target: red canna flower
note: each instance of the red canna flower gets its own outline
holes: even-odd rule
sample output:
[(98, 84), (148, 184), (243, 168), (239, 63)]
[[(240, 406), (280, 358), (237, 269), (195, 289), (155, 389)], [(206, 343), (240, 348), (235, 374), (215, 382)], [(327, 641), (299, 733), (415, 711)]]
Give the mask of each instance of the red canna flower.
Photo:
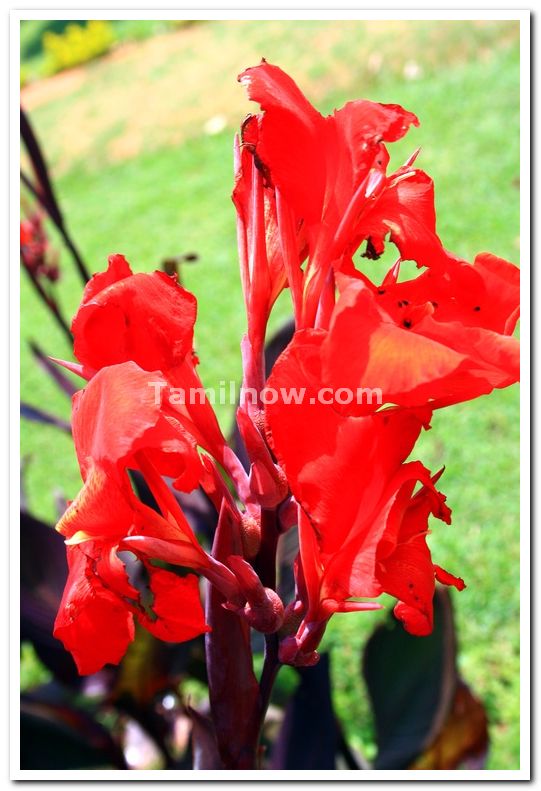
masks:
[(197, 359), (193, 351), (193, 330), (196, 314), (196, 298), (180, 286), (174, 277), (160, 272), (133, 274), (123, 255), (111, 255), (107, 271), (93, 276), (85, 288), (81, 305), (73, 321), (74, 351), (81, 364), (57, 361), (88, 380), (102, 368), (132, 361), (145, 371), (152, 372), (157, 392), (163, 387), (174, 387), (183, 395), (167, 418), (181, 424), (192, 439), (215, 457), (229, 473), (243, 495), (247, 490), (247, 478), (234, 453), (229, 449), (195, 368)]
[[(390, 231), (405, 256), (423, 260), (428, 250), (439, 252), (442, 248), (436, 235), (431, 182), (424, 174), (411, 168), (414, 157), (394, 175), (386, 176), (389, 155), (384, 143), (396, 141), (406, 134), (410, 125), (419, 125), (416, 116), (397, 105), (386, 105), (363, 100), (348, 103), (328, 117), (322, 116), (307, 100), (292, 79), (279, 68), (263, 61), (259, 66), (247, 69), (238, 78), (247, 87), (249, 98), (259, 103), (263, 111), (257, 127), (251, 123), (248, 145), (254, 153), (254, 162), (269, 187), (273, 186), (284, 259), (289, 260), (288, 278), (299, 317), (297, 327), (313, 326), (321, 297), (331, 267), (340, 268), (342, 258), (351, 256), (363, 240), (375, 236), (369, 247), (376, 256), (382, 251), (382, 236)], [(301, 223), (306, 241), (309, 259), (302, 281), (298, 274), (298, 242), (294, 233)], [(332, 295), (332, 277), (326, 288)], [(381, 200), (385, 208), (382, 212), (377, 209)]]
[(123, 539), (131, 535), (149, 534), (171, 542), (182, 555), (185, 565), (194, 568), (206, 563), (206, 556), (195, 540), (187, 523), (173, 525), (137, 500), (126, 478), (120, 484), (96, 465), (86, 468), (85, 484), (78, 497), (69, 507), (56, 528), (66, 537), (69, 574), (53, 632), (72, 654), (81, 674), (94, 673), (107, 663), (119, 663), (134, 635), (134, 617), (139, 623), (161, 639), (179, 642), (190, 639), (207, 630), (199, 596), (198, 579), (194, 574), (183, 577), (155, 567), (143, 557), (153, 599), (151, 604), (144, 605), (140, 593), (131, 583), (117, 551), (124, 548)]
[[(356, 600), (362, 597), (374, 598), (385, 592), (399, 599), (393, 610), (408, 632), (420, 636), (430, 634), (433, 626), (433, 600), (436, 580), (461, 590), (465, 587), (464, 581), (433, 564), (426, 541), (429, 513), (450, 523), (450, 512), (444, 503), (445, 498), (437, 492), (427, 470), (419, 462), (403, 465), (375, 510), (365, 520), (359, 519), (345, 540), (344, 545), (333, 553), (324, 553), (318, 531), (310, 517), (300, 508), (299, 516), (300, 553), (297, 563), (298, 599), (290, 608), (291, 613), (298, 613), (296, 633), (284, 638), (279, 649), (282, 662), (301, 666), (314, 664), (318, 658), (316, 650), (330, 617), (337, 612), (367, 611), (379, 608), (378, 603)], [(411, 495), (418, 480), (424, 481), (423, 487), (415, 496)]]
[[(435, 572), (425, 540), (429, 513), (450, 522), (450, 512), (437, 492), (428, 472), (419, 462), (405, 464), (423, 428), (429, 428), (431, 409), (427, 406), (416, 409), (387, 408), (361, 417), (344, 416), (332, 403), (322, 403), (318, 397), (322, 380), (322, 349), (327, 334), (322, 331), (305, 330), (299, 332), (275, 365), (268, 384), (279, 391), (283, 388), (305, 388), (303, 400), (298, 404), (278, 401), (265, 407), (270, 441), (299, 507), (300, 552), (298, 570), (301, 622), (295, 637), (285, 641), (282, 651), (284, 661), (308, 664), (316, 658), (313, 654), (332, 612), (373, 609), (374, 603), (348, 601), (352, 598), (374, 598), (386, 591), (402, 601), (396, 611), (408, 630), (418, 634), (429, 633), (432, 622), (431, 607)], [(417, 482), (423, 483), (422, 494), (412, 495)]]
[[(371, 598), (388, 591), (400, 599), (395, 611), (412, 633), (427, 634), (432, 628), (432, 602), (435, 578), (462, 588), (463, 582), (433, 565), (425, 539), (429, 513), (449, 522), (449, 513), (424, 466), (404, 463), (434, 408), (477, 397), (518, 380), (518, 342), (511, 336), (518, 317), (518, 270), (510, 263), (484, 253), (471, 265), (446, 252), (437, 236), (433, 183), (425, 173), (412, 167), (417, 152), (395, 174), (385, 175), (389, 157), (384, 144), (400, 138), (417, 119), (401, 107), (354, 101), (325, 119), (307, 101), (293, 81), (279, 69), (264, 62), (239, 76), (264, 113), (245, 124), (243, 159), (248, 160), (277, 212), (272, 217), (260, 207), (258, 239), (279, 237), (283, 269), (291, 288), (298, 332), (272, 372), (267, 386), (275, 391), (305, 389), (301, 405), (279, 401), (265, 409), (272, 446), (299, 507), (300, 556), (297, 565), (298, 600), (289, 607), (293, 621), (303, 618), (295, 636), (281, 644), (284, 661), (310, 663), (329, 616), (335, 611), (368, 608), (368, 603), (347, 601), (353, 597)], [(355, 269), (351, 256), (366, 239), (365, 257), (376, 259), (383, 253), (387, 238), (398, 247), (401, 258), (379, 287)], [(399, 283), (400, 260), (411, 259), (428, 269), (416, 279)], [(318, 400), (322, 390), (349, 392), (351, 399), (325, 406)], [(309, 257), (304, 273), (299, 269), (305, 254)], [(381, 410), (382, 404), (402, 407)], [(418, 481), (424, 488), (414, 494)]]
[[(70, 574), (54, 632), (73, 654), (81, 673), (94, 672), (106, 662), (118, 662), (133, 638), (133, 619), (162, 639), (178, 642), (189, 639), (207, 630), (199, 598), (197, 576), (181, 577), (153, 566), (151, 561), (160, 560), (191, 568), (208, 577), (235, 602), (239, 587), (233, 574), (207, 554), (200, 546), (179, 506), (162, 479), (162, 475), (174, 476), (176, 488), (193, 489), (205, 473), (194, 439), (162, 405), (166, 384), (159, 372), (146, 372), (132, 361), (104, 367), (95, 374), (85, 388), (74, 395), (72, 427), (75, 445), (84, 483), (83, 488), (56, 527), (67, 539)], [(121, 550), (129, 550), (135, 553), (146, 569), (153, 601), (151, 606), (145, 606), (139, 593), (130, 583), (124, 565), (116, 553)], [(141, 469), (161, 509), (161, 515), (141, 503), (133, 493), (126, 469)], [(115, 632), (115, 641), (108, 640), (108, 624)], [(160, 398), (156, 399), (156, 383), (161, 383)]]

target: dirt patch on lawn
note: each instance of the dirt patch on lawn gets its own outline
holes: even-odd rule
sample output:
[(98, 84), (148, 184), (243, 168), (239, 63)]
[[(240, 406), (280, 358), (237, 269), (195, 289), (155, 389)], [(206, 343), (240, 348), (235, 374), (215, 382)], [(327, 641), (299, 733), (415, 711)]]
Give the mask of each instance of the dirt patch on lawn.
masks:
[(71, 94), (80, 89), (84, 83), (88, 73), (84, 67), (78, 67), (65, 71), (46, 79), (31, 83), (24, 87), (21, 93), (21, 100), (26, 109), (30, 111), (50, 102), (60, 99)]

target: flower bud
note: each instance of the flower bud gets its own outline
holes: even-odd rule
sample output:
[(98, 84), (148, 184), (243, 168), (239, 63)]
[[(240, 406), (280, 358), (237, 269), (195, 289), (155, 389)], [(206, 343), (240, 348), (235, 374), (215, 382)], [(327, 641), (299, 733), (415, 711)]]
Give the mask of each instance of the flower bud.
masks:
[(299, 640), (295, 637), (287, 637), (280, 643), (279, 650), (279, 661), (284, 664), (287, 664), (299, 667), (309, 667), (315, 665), (319, 660), (319, 655), (317, 651), (311, 651), (303, 653)]
[(261, 542), (261, 519), (246, 513), (242, 515), (240, 527), (241, 537), (244, 556), (249, 559), (255, 558), (259, 550)]
[(274, 508), (287, 497), (288, 491), (288, 483), (285, 475), (279, 466), (275, 464), (269, 459), (256, 459), (251, 466), (249, 482), (252, 495), (263, 508)]
[(228, 564), (236, 576), (246, 603), (243, 607), (236, 607), (230, 601), (226, 606), (244, 616), (251, 627), (263, 633), (272, 633), (278, 630), (282, 623), (284, 615), (284, 607), (279, 595), (273, 590), (263, 586), (255, 571), (249, 563), (239, 556), (231, 555), (228, 559)]
[(284, 609), (282, 601), (276, 592), (269, 588), (264, 588), (265, 598), (258, 597), (256, 601), (249, 601), (244, 608), (244, 616), (251, 627), (264, 634), (268, 634), (276, 632), (282, 624), (284, 615)]

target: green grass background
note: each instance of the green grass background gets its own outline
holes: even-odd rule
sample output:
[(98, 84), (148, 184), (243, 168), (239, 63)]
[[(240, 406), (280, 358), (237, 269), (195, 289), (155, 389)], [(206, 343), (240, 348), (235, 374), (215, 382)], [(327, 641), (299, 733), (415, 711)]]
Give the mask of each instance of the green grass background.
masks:
[[(234, 212), (231, 201), (233, 126), (251, 109), (240, 89), (223, 133), (207, 136), (194, 116), (194, 103), (211, 117), (219, 106), (222, 89), (234, 82), (238, 71), (264, 57), (290, 71), (322, 111), (329, 112), (347, 100), (361, 97), (402, 104), (419, 116), (422, 125), (391, 149), (395, 165), (421, 144), (419, 164), (435, 179), (439, 232), (446, 246), (471, 260), (478, 251), (489, 250), (518, 263), (519, 193), (519, 69), (518, 22), (408, 22), (376, 26), (360, 22), (215, 22), (175, 32), (180, 44), (148, 73), (145, 88), (153, 102), (176, 103), (185, 114), (178, 140), (149, 132), (136, 156), (119, 159), (110, 154), (110, 143), (127, 130), (117, 118), (80, 153), (70, 142), (86, 132), (65, 123), (75, 104), (87, 113), (107, 113), (107, 98), (114, 85), (130, 83), (130, 74), (114, 56), (87, 65), (83, 86), (35, 106), (30, 116), (48, 155), (67, 222), (93, 272), (104, 268), (108, 253), (123, 252), (136, 270), (152, 270), (165, 256), (196, 250), (201, 261), (182, 270), (185, 285), (197, 295), (199, 306), (196, 340), (204, 385), (217, 386), (220, 380), (241, 377), (239, 342), (245, 324), (237, 265)], [(466, 579), (467, 589), (454, 597), (459, 637), (461, 672), (488, 708), (491, 740), (488, 768), (514, 769), (519, 767), (519, 432), (517, 387), (436, 414), (416, 453), (431, 469), (447, 466), (440, 484), (453, 510), (453, 526), (436, 523), (429, 541), (437, 563)], [(381, 615), (349, 614), (333, 618), (322, 647), (331, 649), (337, 711), (354, 746), (372, 754), (373, 738), (360, 672), (361, 646)], [(55, 490), (73, 498), (80, 484), (71, 440), (53, 429), (22, 423), (21, 452), (28, 460), (26, 482), (32, 511), (52, 522)], [(70, 403), (34, 364), (27, 349), (27, 340), (37, 339), (49, 355), (70, 357), (70, 349), (21, 274), (21, 394), (24, 399), (67, 418)], [(82, 289), (64, 252), (59, 297), (68, 316), (76, 309)], [(276, 328), (289, 312), (287, 295), (279, 301), (273, 324)], [(30, 652), (25, 652), (25, 683), (35, 680)], [(231, 426), (231, 409), (217, 407), (223, 428)], [(177, 76), (178, 94), (159, 88)], [(197, 68), (201, 64), (201, 84), (190, 82)], [(419, 67), (417, 77), (408, 79), (412, 61)]]

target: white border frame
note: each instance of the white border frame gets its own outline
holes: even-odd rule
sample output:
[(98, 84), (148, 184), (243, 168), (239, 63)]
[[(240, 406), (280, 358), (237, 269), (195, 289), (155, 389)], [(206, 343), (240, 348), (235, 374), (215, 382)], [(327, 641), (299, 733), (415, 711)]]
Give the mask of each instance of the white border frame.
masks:
[(10, 611), (10, 779), (32, 781), (150, 781), (165, 782), (179, 780), (191, 782), (210, 781), (353, 781), (524, 781), (530, 779), (530, 432), (530, 284), (530, 167), (530, 10), (379, 10), (239, 9), (205, 9), (145, 10), (65, 9), (57, 10), (38, 9), (10, 11), (10, 125), (9, 134), (10, 182), (10, 427), (19, 426), (19, 397), (20, 273), (17, 223), (20, 199), (18, 122), (20, 51), (19, 24), (22, 19), (88, 18), (113, 19), (184, 19), (263, 20), (272, 19), (297, 20), (470, 20), (481, 19), (518, 21), (520, 25), (520, 229), (522, 269), (521, 357), (522, 381), (520, 401), (521, 413), (521, 530), (520, 545), (521, 567), (520, 624), (520, 770), (390, 771), (386, 770), (275, 771), (113, 770), (20, 770), (19, 765), (20, 734), (19, 727), (20, 664), (18, 655), (20, 602), (19, 587), (20, 538), (18, 529), (19, 481), (20, 458), (18, 437), (11, 431), (9, 464), (10, 478)]

